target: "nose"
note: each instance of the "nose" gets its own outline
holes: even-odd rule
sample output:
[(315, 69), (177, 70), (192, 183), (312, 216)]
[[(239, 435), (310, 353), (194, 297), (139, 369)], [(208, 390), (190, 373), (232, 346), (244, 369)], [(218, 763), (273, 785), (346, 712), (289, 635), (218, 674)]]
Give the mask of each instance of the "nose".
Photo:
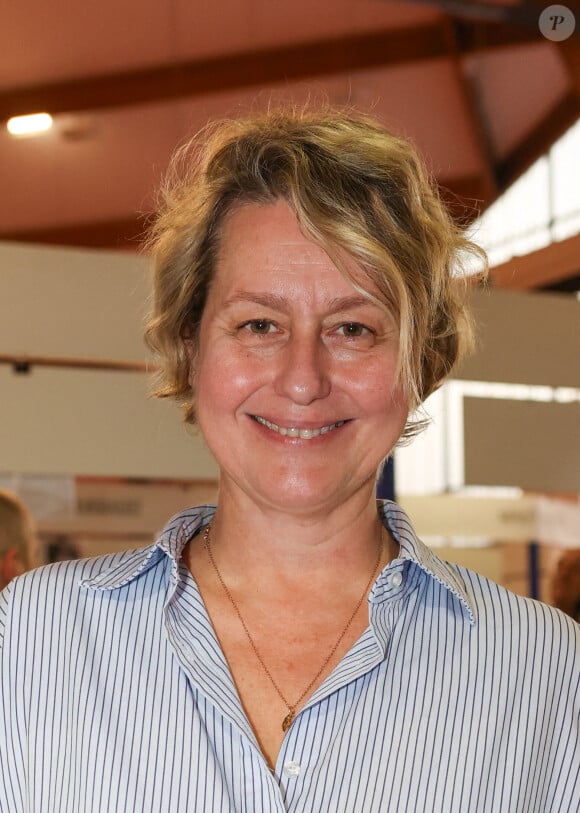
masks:
[(311, 335), (297, 336), (293, 335), (280, 353), (275, 385), (276, 393), (287, 398), (300, 405), (307, 405), (318, 399), (325, 398), (330, 392), (330, 360), (328, 352), (319, 336)]

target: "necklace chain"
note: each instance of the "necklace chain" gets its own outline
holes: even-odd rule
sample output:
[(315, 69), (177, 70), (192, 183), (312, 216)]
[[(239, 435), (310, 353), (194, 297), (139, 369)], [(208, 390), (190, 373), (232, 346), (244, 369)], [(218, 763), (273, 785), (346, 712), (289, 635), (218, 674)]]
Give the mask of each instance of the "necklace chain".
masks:
[(379, 545), (378, 555), (369, 580), (352, 613), (332, 648), (319, 669), (297, 700), (292, 705), (287, 699), (282, 692), (263, 659), (250, 632), (238, 606), (231, 592), (225, 582), (218, 568), (214, 558), (210, 543), (211, 523), (205, 528), (203, 535), (203, 541), (210, 561), (222, 588), (233, 608), (239, 620), (254, 653), (262, 668), (279, 697), (289, 710), (282, 723), (282, 730), (286, 732), (294, 719), (297, 708), (310, 692), (332, 659), (351, 625), (369, 591), (374, 577), (379, 567), (382, 551), (382, 544)]

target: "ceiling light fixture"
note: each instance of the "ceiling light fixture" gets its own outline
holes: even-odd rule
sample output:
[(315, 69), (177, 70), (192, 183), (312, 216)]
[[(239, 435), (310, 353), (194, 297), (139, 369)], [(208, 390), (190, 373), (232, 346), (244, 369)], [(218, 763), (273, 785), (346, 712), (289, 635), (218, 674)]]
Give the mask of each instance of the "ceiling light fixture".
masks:
[(16, 136), (24, 136), (33, 135), (45, 132), (51, 129), (53, 122), (52, 116), (47, 113), (37, 113), (28, 115), (16, 116), (9, 119), (6, 126), (10, 134)]

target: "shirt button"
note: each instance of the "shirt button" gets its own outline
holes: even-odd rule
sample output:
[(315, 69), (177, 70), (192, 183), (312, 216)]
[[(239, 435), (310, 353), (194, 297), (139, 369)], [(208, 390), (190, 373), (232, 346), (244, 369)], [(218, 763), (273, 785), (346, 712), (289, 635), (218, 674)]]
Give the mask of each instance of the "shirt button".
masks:
[(284, 763), (283, 769), (284, 773), (288, 777), (295, 777), (299, 776), (301, 769), (300, 763), (293, 761), (288, 761)]
[(396, 571), (391, 575), (389, 580), (392, 587), (397, 588), (401, 587), (403, 580), (403, 576), (400, 571)]

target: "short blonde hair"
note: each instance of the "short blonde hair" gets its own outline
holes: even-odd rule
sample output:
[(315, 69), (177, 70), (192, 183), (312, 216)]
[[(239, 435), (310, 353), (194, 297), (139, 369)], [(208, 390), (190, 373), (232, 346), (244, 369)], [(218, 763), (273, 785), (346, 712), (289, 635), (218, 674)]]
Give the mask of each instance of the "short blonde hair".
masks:
[(11, 548), (17, 549), (23, 565), (27, 570), (35, 564), (37, 539), (34, 522), (31, 514), (22, 501), (14, 493), (0, 488), (0, 558)]
[[(399, 331), (399, 377), (413, 411), (439, 386), (471, 343), (471, 327), (465, 300), (467, 285), (457, 274), (465, 258), (475, 255), (484, 264), (484, 254), (452, 220), (414, 147), (407, 141), (387, 132), (377, 121), (357, 113), (326, 109), (317, 111), (275, 111), (211, 125), (176, 154), (163, 194), (163, 202), (148, 243), (154, 260), (153, 307), (145, 338), (161, 364), (156, 396), (177, 398), (183, 403), (186, 422), (195, 423), (195, 394), (190, 386), (189, 365), (183, 342), (184, 336), (196, 340), (215, 265), (224, 216), (239, 203), (271, 203), (283, 198), (294, 209), (303, 233), (324, 249), (345, 275), (344, 256), (352, 257), (381, 292), (382, 302), (396, 317)], [(407, 425), (403, 436), (414, 434), (418, 425)]]

